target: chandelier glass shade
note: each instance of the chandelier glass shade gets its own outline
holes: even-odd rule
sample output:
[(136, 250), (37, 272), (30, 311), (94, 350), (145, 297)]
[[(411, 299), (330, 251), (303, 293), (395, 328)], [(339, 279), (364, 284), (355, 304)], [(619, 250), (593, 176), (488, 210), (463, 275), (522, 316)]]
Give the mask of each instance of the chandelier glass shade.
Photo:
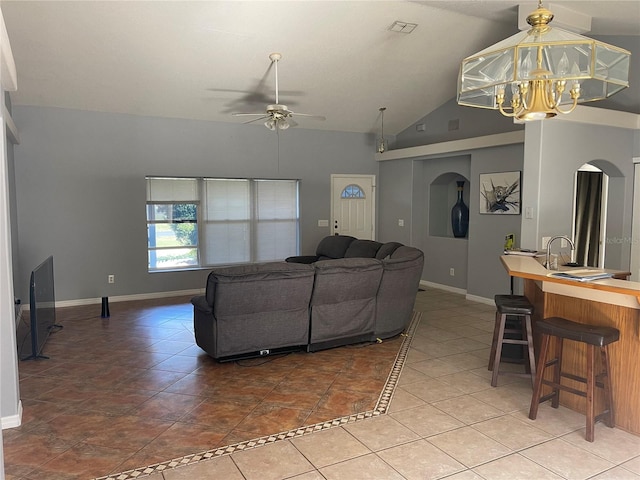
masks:
[(518, 33), (463, 60), (460, 68), (457, 100), (460, 105), (499, 110), (502, 114), (520, 121), (537, 120), (552, 117), (559, 113), (569, 113), (580, 103), (604, 99), (627, 87), (630, 59), (629, 51), (577, 34), (548, 26), (554, 15), (540, 4), (526, 19), (532, 28)]

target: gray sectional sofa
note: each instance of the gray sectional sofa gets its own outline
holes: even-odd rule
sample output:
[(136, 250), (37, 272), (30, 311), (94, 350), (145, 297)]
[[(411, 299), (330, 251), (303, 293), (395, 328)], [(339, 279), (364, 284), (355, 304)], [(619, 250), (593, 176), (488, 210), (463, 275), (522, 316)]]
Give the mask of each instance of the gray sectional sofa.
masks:
[(345, 236), (330, 236), (323, 239), (318, 245), (315, 256), (289, 257), (286, 261), (218, 268), (212, 270), (208, 277), (205, 295), (192, 298), (196, 343), (211, 356), (222, 361), (294, 350), (314, 351), (347, 344), (390, 338), (402, 332), (410, 321), (424, 261), (423, 253), (418, 249), (402, 245), (396, 242), (382, 243)]

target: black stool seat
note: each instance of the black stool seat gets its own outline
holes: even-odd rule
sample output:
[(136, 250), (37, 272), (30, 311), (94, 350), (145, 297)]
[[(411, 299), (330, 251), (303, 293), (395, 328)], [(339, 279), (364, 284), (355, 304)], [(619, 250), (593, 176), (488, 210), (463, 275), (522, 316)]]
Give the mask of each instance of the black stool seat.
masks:
[[(538, 367), (530, 409), (529, 419), (536, 420), (539, 403), (550, 400), (552, 408), (558, 408), (561, 390), (585, 398), (586, 430), (586, 441), (594, 442), (594, 424), (601, 419), (612, 429), (615, 425), (615, 418), (610, 369), (608, 345), (619, 340), (620, 331), (611, 327), (583, 324), (559, 317), (550, 317), (536, 323), (536, 327), (542, 335), (540, 351), (537, 363)], [(586, 350), (586, 376), (583, 377), (563, 371), (562, 358), (564, 339), (584, 343)], [(604, 410), (596, 416), (594, 395), (596, 386), (604, 390)], [(563, 377), (586, 385), (586, 391), (561, 383)], [(601, 369), (596, 370), (596, 354), (599, 350)], [(552, 367), (552, 375), (545, 378), (545, 369)], [(543, 394), (543, 385), (551, 387), (550, 393)], [(550, 347), (551, 337), (555, 337), (554, 348)], [(547, 352), (551, 352), (551, 358), (547, 359)]]
[(611, 343), (618, 341), (620, 334), (619, 330), (611, 327), (598, 326), (582, 324), (558, 317), (551, 317), (535, 323), (538, 331), (546, 334), (592, 345), (602, 347)]
[[(496, 317), (492, 344), (490, 354), (488, 369), (493, 371), (491, 382), (492, 387), (497, 386), (498, 376), (502, 374), (508, 374), (529, 377), (533, 382), (536, 372), (531, 318), (534, 308), (524, 295), (494, 295), (496, 307)], [(516, 359), (502, 358), (504, 344), (511, 345), (521, 345), (523, 350), (523, 359)], [(513, 363), (525, 363), (525, 373), (509, 372), (503, 372), (499, 371), (501, 361)]]
[(519, 295), (495, 295), (494, 299), (497, 309), (500, 314), (515, 315), (533, 315), (534, 306), (528, 301), (526, 297)]

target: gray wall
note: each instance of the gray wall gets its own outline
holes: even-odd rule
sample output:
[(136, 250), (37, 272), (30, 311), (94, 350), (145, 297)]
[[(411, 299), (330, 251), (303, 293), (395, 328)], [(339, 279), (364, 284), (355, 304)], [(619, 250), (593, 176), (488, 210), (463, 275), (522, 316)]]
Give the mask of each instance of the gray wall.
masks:
[[(0, 417), (14, 421), (18, 418), (19, 411), (18, 407), (19, 397), (19, 379), (17, 368), (16, 342), (13, 309), (13, 304), (3, 304), (0, 320)], [(3, 184), (0, 188), (0, 192), (6, 193), (9, 201), (8, 210), (0, 213), (0, 221), (8, 223), (7, 227), (10, 231), (10, 237), (12, 258), (3, 263), (3, 268), (7, 267), (7, 278), (8, 276), (8, 268), (13, 268), (13, 277), (16, 278), (16, 268), (17, 262), (13, 254), (17, 251), (16, 244), (17, 236), (10, 223), (14, 216), (14, 210), (15, 190), (9, 180), (13, 177), (13, 146), (8, 137), (5, 137), (4, 142), (0, 142), (6, 153), (7, 164), (5, 169), (1, 168), (7, 174), (6, 191)], [(13, 290), (10, 284), (2, 283), (2, 302), (12, 302), (11, 294)], [(3, 471), (2, 452), (0, 448), (0, 478)], [(0, 179), (5, 182), (4, 174), (0, 174)], [(0, 443), (3, 437), (0, 432)], [(2, 155), (0, 159), (4, 160)]]
[[(492, 110), (473, 108), (458, 105), (456, 99), (453, 98), (426, 116), (417, 121), (396, 136), (395, 148), (404, 148), (421, 145), (425, 145), (466, 138), (470, 138), (504, 132), (522, 130), (523, 126), (519, 124), (514, 124), (512, 119), (503, 116), (497, 112)], [(424, 125), (424, 131), (417, 131), (417, 125)], [(450, 130), (450, 123), (457, 125), (458, 129)]]
[[(54, 255), (57, 301), (203, 288), (207, 271), (147, 273), (145, 210), (145, 175), (280, 178), (301, 178), (300, 198), (302, 254), (313, 253), (318, 242), (330, 229), (316, 226), (318, 219), (330, 219), (330, 173), (378, 174), (373, 143), (368, 135), (296, 128), (277, 135), (261, 126), (131, 116), (51, 108), (14, 106), (14, 119), (21, 135), (21, 144), (15, 148), (15, 185), (17, 197), (17, 227), (19, 238), (19, 283), (15, 290), (26, 300), (29, 272), (50, 254)], [(116, 284), (107, 284), (107, 274), (116, 275)]]
[(629, 74), (629, 87), (604, 100), (587, 103), (585, 105), (613, 110), (623, 111), (640, 114), (640, 36), (608, 35), (610, 36), (594, 36), (592, 37), (603, 42), (629, 50), (631, 52)]
[(585, 163), (591, 163), (601, 168), (610, 177), (607, 216), (607, 238), (605, 267), (616, 269), (629, 269), (630, 260), (633, 187), (634, 176), (632, 159), (634, 155), (636, 131), (628, 129), (552, 121), (548, 122), (533, 122), (527, 125), (525, 133), (525, 179), (530, 188), (526, 188), (524, 194), (524, 206), (534, 207), (536, 213), (533, 219), (523, 219), (522, 229), (523, 237), (527, 239), (527, 248), (541, 248), (541, 236), (571, 235), (575, 176), (577, 169)]
[[(467, 289), (467, 257), (469, 238), (471, 234), (471, 229), (467, 238), (454, 238), (451, 226), (450, 217), (451, 208), (457, 202), (457, 190), (455, 182), (460, 179), (466, 182), (464, 193), (465, 204), (469, 207), (471, 203), (469, 198), (470, 158), (469, 154), (445, 158), (435, 158), (415, 161), (422, 164), (421, 181), (417, 188), (423, 190), (422, 202), (417, 205), (421, 213), (417, 220), (421, 234), (421, 244), (424, 251), (429, 252), (425, 261), (428, 267), (424, 273), (424, 279), (431, 282), (463, 289)], [(455, 276), (451, 276), (448, 271), (454, 267)]]
[(16, 186), (14, 181), (15, 175), (14, 147), (12, 143), (7, 140), (7, 172), (8, 180), (9, 208), (9, 218), (11, 226), (11, 241), (13, 276), (14, 285), (16, 285), (20, 278), (19, 265), (19, 248), (17, 222), (17, 210), (16, 206), (17, 202), (16, 197)]
[[(412, 183), (413, 179), (413, 162), (409, 160), (387, 162), (380, 162), (379, 167), (378, 194), (378, 240), (382, 242), (396, 241), (406, 244), (418, 245), (412, 242), (412, 234), (413, 222), (411, 221), (413, 209), (412, 195), (413, 191)], [(398, 225), (399, 218), (404, 220), (404, 228)]]
[[(514, 145), (473, 150), (459, 153), (448, 157), (444, 156), (384, 161), (380, 162), (379, 197), (379, 223), (380, 239), (385, 241), (400, 238), (425, 251), (425, 266), (422, 279), (437, 284), (465, 290), (468, 295), (490, 299), (497, 293), (509, 292), (509, 278), (498, 260), (503, 248), (505, 235), (513, 232), (516, 236), (516, 242), (520, 242), (521, 215), (480, 215), (479, 210), (480, 192), (478, 184), (480, 173), (523, 170), (523, 144)], [(453, 239), (449, 225), (446, 234), (434, 234), (429, 221), (440, 221), (441, 211), (446, 218), (455, 202), (455, 183), (456, 179), (466, 179), (465, 200), (470, 210), (470, 222), (468, 239)], [(397, 226), (398, 218), (406, 218), (411, 214), (411, 225), (404, 228)], [(446, 186), (447, 191), (442, 195), (432, 195), (432, 189), (439, 190)], [(455, 276), (449, 276), (449, 269), (454, 268)]]
[[(479, 174), (506, 171), (523, 171), (524, 144), (506, 146), (482, 149), (475, 151), (472, 156), (471, 167), (471, 196), (472, 206), (470, 213), (470, 239), (469, 243), (468, 294), (484, 298), (493, 299), (494, 294), (502, 294), (509, 293), (510, 283), (509, 278), (500, 261), (500, 257), (503, 251), (505, 236), (510, 233), (514, 233), (516, 246), (520, 246), (525, 241), (521, 231), (521, 222), (524, 215), (479, 214), (480, 193), (479, 182)], [(521, 193), (527, 191), (528, 187), (527, 177), (523, 174), (521, 184)]]

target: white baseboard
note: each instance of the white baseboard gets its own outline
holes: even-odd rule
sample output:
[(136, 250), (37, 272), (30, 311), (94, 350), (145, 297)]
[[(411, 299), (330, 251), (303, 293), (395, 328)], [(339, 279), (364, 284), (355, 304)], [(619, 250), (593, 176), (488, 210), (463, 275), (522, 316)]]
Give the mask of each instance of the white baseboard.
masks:
[(458, 294), (466, 295), (466, 290), (455, 287), (450, 286), (427, 281), (423, 280), (420, 280), (420, 285), (422, 286), (439, 289)]
[(21, 423), (23, 410), (21, 400), (18, 403), (18, 414), (2, 417), (0, 419), (0, 423), (2, 430), (10, 428), (20, 427)]
[(489, 305), (495, 305), (494, 299), (490, 299), (473, 295), (467, 294), (467, 290), (454, 287), (435, 283), (423, 280), (420, 280), (420, 285), (426, 287), (434, 288), (458, 294), (464, 295), (467, 300), (473, 301)]
[(491, 299), (474, 295), (469, 295), (469, 294), (464, 297), (468, 300), (492, 306), (495, 306), (495, 302), (494, 299)]
[[(109, 298), (109, 302), (118, 302), (153, 299), (179, 296), (196, 295), (200, 295), (204, 293), (206, 289), (202, 288), (200, 289), (194, 289), (177, 291), (159, 292), (139, 294), (114, 296)], [(100, 304), (102, 300), (102, 297), (95, 297), (97, 298), (92, 298), (72, 300), (56, 301), (54, 306), (59, 307), (80, 306), (87, 305)]]

